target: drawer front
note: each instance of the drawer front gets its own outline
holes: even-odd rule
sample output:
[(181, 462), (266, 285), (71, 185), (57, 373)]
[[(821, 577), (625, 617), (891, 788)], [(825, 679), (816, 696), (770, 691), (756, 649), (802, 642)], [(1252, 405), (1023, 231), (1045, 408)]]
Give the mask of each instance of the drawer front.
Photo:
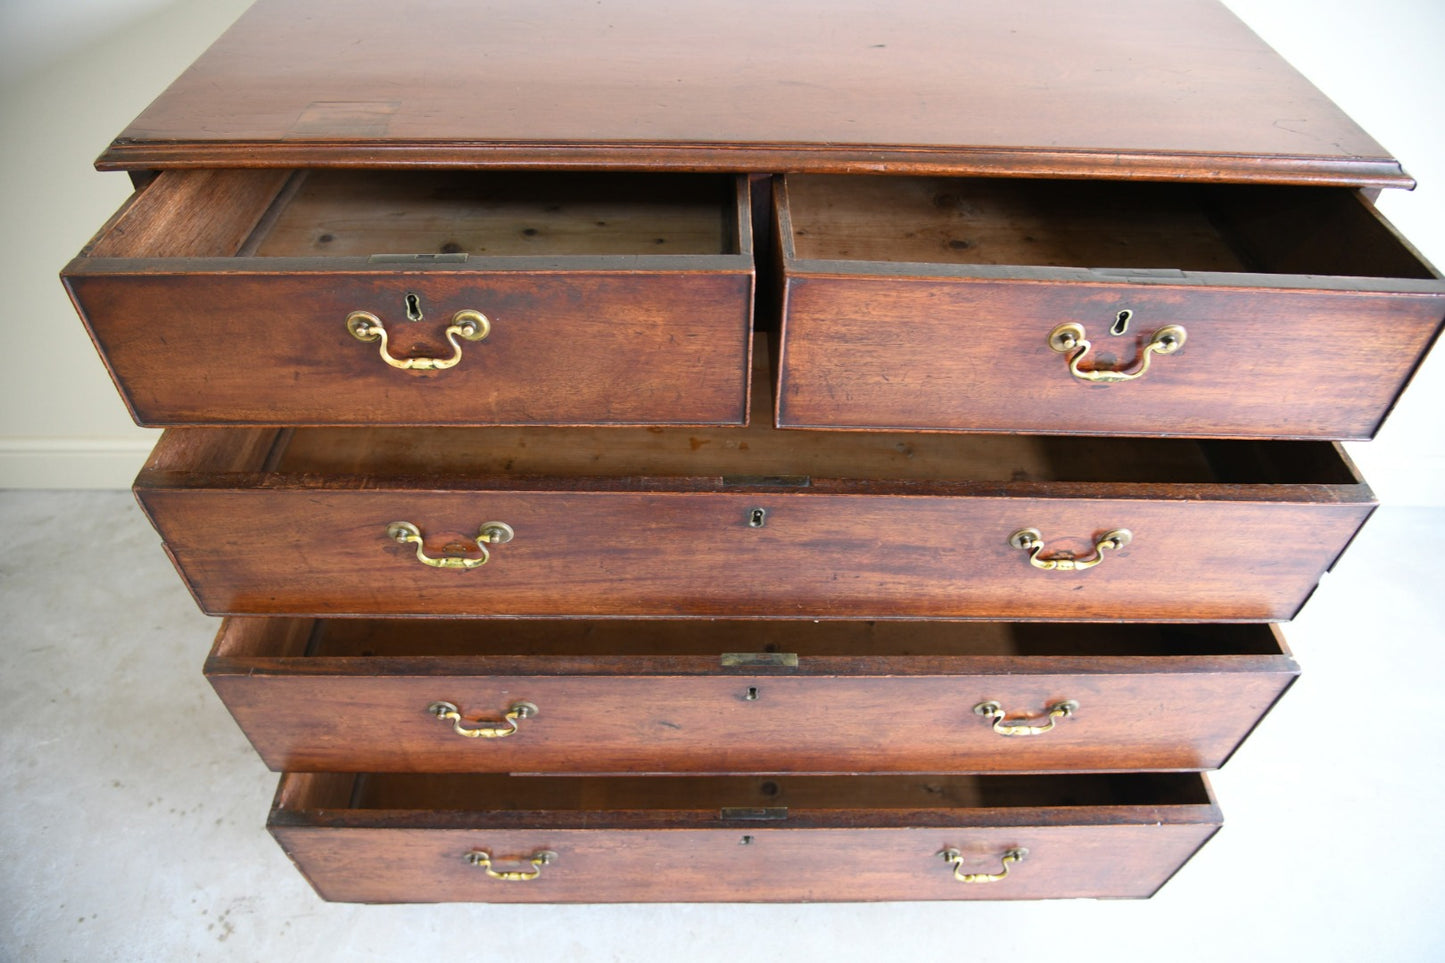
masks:
[[(837, 808), (836, 794), (875, 795), (856, 778), (838, 782), (834, 803), (823, 809), (694, 810), (678, 795), (673, 809), (473, 812), (442, 808), (453, 803), (443, 794), (434, 813), (394, 799), (369, 810), (345, 803), (322, 809), (287, 801), (303, 774), (284, 775), (269, 827), (284, 849), (325, 899), (360, 902), (630, 902), (1026, 899), (1069, 897), (1148, 897), (1218, 829), (1219, 813), (1202, 790), (1193, 799), (1148, 805), (1070, 804), (1045, 808), (938, 802), (920, 809)], [(593, 780), (565, 777), (586, 800)], [(932, 796), (948, 795), (950, 788), (939, 780)], [(790, 789), (763, 781), (782, 799)], [(928, 785), (919, 784), (916, 795), (929, 796)]]
[(1440, 329), (1445, 312), (1445, 282), (1362, 198), (1346, 191), (1131, 183), (789, 176), (780, 180), (776, 200), (784, 299), (776, 417), (779, 426), (1215, 437), (1357, 439), (1371, 438)]
[[(810, 276), (799, 272), (788, 279), (776, 413), (779, 426), (1224, 437), (1370, 438), (1439, 330), (1442, 304), (1437, 296), (1196, 287), (1153, 283), (1122, 284), (912, 277)], [(1090, 346), (1075, 375), (1070, 362), (1083, 348), (1060, 352), (1051, 346), (1051, 333), (1067, 322), (1081, 325)], [(1156, 333), (1172, 326), (1187, 331), (1182, 347), (1168, 354), (1147, 350)], [(1086, 380), (1100, 369), (1138, 376), (1111, 384)], [(1128, 331), (1120, 337), (1109, 333), (1122, 311), (1130, 312)]]
[(714, 176), (416, 172), (200, 170), (164, 172), (136, 196), (63, 272), (68, 291), (139, 424), (320, 425), (422, 424), (487, 425), (745, 424), (747, 416), (753, 289), (750, 194), (746, 179)]
[[(330, 490), (194, 490), (142, 487), (137, 494), (203, 609), (211, 614), (530, 616), (729, 616), (803, 618), (957, 618), (1181, 621), (1262, 621), (1290, 619), (1369, 513), (1370, 503), (1235, 501), (1200, 485), (1189, 500), (1092, 497), (874, 495), (759, 491), (743, 494), (717, 492)], [(479, 558), (478, 528), (495, 520), (513, 529), (512, 541), (490, 546), (488, 562), (467, 570), (430, 567), (417, 555)], [(1042, 570), (1029, 561), (1060, 560), (1065, 552), (1101, 563), (1084, 570)], [(423, 544), (400, 544), (392, 537), (398, 520), (415, 525)], [(1033, 552), (1013, 546), (1013, 534), (1029, 529), (1040, 532), (1042, 546)], [(1133, 533), (1123, 548), (1098, 548), (1107, 533), (1122, 528)], [(749, 525), (759, 507), (766, 511), (763, 528)]]
[[(372, 656), (289, 654), (313, 627), (289, 620), (231, 619), (223, 628), (206, 666), (207, 677), (269, 767), (278, 771), (485, 772), (985, 772), (1193, 770), (1220, 766), (1292, 681), (1299, 670), (1262, 626), (1206, 627), (1212, 638), (1248, 637), (1216, 654), (1146, 655), (1077, 655), (909, 655), (885, 633), (861, 632), (853, 623), (831, 623), (790, 633), (788, 624), (731, 623), (726, 631), (735, 646), (749, 647), (764, 633), (796, 649), (794, 665), (748, 669), (746, 662), (779, 662), (766, 654), (740, 659), (673, 654), (694, 649), (686, 623), (609, 627), (595, 623), (475, 624), (410, 623), (387, 634), (407, 639)], [(585, 655), (570, 650), (506, 656), (508, 635), (643, 637), (655, 655)], [(984, 632), (955, 623), (910, 630), (966, 653)], [(428, 651), (427, 638), (439, 631), (476, 638), (475, 655), (397, 654)], [(812, 655), (808, 647), (855, 635), (878, 646), (869, 656)], [(1086, 627), (1091, 637), (1073, 644), (1087, 652), (1096, 637), (1143, 635), (1149, 627)], [(1146, 651), (1166, 651), (1174, 641), (1164, 632)], [(1031, 632), (1046, 639), (1048, 626)]]
[[(747, 273), (575, 271), (248, 275), (70, 277), (71, 291), (138, 423), (293, 424), (745, 424), (747, 417), (752, 277)], [(348, 331), (348, 316), (363, 310), (382, 320), (389, 337), (386, 351), (399, 360), (460, 358), (454, 366), (439, 370), (402, 370), (384, 361), (379, 341), (360, 341)], [(483, 313), (491, 327), (481, 341), (445, 337), (451, 318), (466, 309)], [(406, 321), (406, 295), (415, 295), (424, 320)]]
[[(924, 830), (774, 830), (741, 824), (727, 830), (572, 831), (486, 831), (306, 828), (271, 826), (279, 843), (324, 900), (349, 902), (536, 902), (545, 903), (998, 900), (1065, 898), (1145, 898), (1151, 896), (1213, 834), (1214, 826), (1033, 826), (987, 832), (965, 826)], [(964, 873), (999, 874), (1004, 853), (1025, 847), (1029, 854), (1002, 880), (986, 884), (961, 883), (938, 854), (951, 847), (965, 852)], [(557, 854), (533, 880), (496, 880), (465, 858), (478, 850), (492, 855), (496, 871), (533, 871), (530, 857), (541, 850)]]

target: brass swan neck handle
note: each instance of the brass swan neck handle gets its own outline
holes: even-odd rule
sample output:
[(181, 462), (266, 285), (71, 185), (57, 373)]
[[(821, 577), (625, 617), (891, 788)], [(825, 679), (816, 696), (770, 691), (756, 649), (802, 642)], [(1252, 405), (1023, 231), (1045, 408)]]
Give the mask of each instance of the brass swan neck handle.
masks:
[(1109, 384), (1139, 379), (1147, 373), (1154, 355), (1168, 355), (1176, 352), (1184, 345), (1188, 334), (1182, 325), (1173, 324), (1160, 327), (1143, 345), (1132, 369), (1122, 368), (1083, 368), (1082, 363), (1092, 348), (1092, 342), (1088, 340), (1084, 326), (1073, 321), (1055, 327), (1048, 337), (1048, 344), (1054, 351), (1068, 355), (1068, 369), (1073, 377), (1083, 382)]
[(398, 358), (390, 354), (388, 330), (376, 314), (360, 310), (351, 312), (346, 319), (346, 327), (353, 337), (363, 342), (380, 342), (379, 353), (382, 360), (391, 367), (403, 370), (418, 371), (446, 370), (455, 366), (462, 360), (462, 347), (458, 339), (475, 342), (484, 340), (490, 332), (491, 324), (488, 318), (480, 312), (468, 308), (455, 313), (444, 333), (453, 350), (452, 356), (445, 358), (426, 357)]
[(978, 884), (995, 883), (1006, 879), (1009, 875), (1011, 865), (1023, 861), (1028, 853), (1027, 849), (1014, 847), (1001, 855), (1001, 871), (994, 873), (964, 873), (964, 857), (958, 849), (949, 847), (936, 854), (953, 867), (953, 878), (961, 883)]

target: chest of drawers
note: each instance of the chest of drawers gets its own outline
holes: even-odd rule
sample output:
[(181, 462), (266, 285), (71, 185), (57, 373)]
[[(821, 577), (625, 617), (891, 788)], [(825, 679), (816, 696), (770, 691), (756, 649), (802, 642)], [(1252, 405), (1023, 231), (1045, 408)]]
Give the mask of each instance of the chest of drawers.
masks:
[(1364, 190), (1410, 183), (1385, 152), (1213, 2), (918, 6), (700, 5), (678, 24), (660, 4), (556, 4), (542, 21), (513, 4), (423, 3), (406, 18), (380, 3), (261, 2), (115, 142), (99, 166), (131, 171), (139, 190), (65, 271), (65, 283), (137, 422), (168, 427), (135, 488), (198, 605), (224, 620), (205, 672), (268, 766), (283, 773), (269, 827), (324, 898), (363, 901), (860, 900), (1150, 895), (1219, 827), (1222, 818), (1201, 772), (1222, 765), (1299, 672), (1280, 633), (1374, 508), (1373, 494), (1335, 442), (1372, 436), (1442, 326), (1445, 281), (1377, 214)]

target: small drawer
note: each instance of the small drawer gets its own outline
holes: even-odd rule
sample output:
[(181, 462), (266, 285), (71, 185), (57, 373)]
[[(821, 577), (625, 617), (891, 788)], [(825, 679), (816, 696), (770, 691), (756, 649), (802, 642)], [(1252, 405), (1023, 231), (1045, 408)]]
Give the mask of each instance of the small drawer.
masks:
[(1258, 442), (776, 430), (759, 419), (750, 428), (474, 429), (169, 429), (136, 481), (137, 494), (203, 609), (212, 614), (339, 616), (718, 617), (845, 619), (947, 618), (1139, 621), (1269, 621), (1291, 618), (1373, 508), (1373, 496), (1337, 447), (1325, 442)]
[(589, 621), (306, 620), (238, 618), (225, 621), (206, 665), (206, 675), (269, 767), (278, 771), (700, 773), (998, 772), (1192, 770), (1219, 767), (1296, 677), (1298, 669), (1272, 626), (949, 622)]
[(1218, 830), (1222, 819), (1206, 782), (1197, 774), (1032, 776), (548, 777), (489, 775), (291, 774), (282, 777), (268, 826), (283, 848), (324, 899), (351, 902), (711, 902), (924, 900), (1150, 896)]
[(378, 171), (193, 170), (163, 172), (137, 195), (64, 271), (65, 282), (136, 421), (145, 425), (420, 424), (744, 424), (747, 418), (753, 275), (749, 190), (745, 179), (731, 176)]
[(1215, 437), (1361, 439), (1372, 437), (1437, 333), (1445, 310), (1445, 283), (1359, 194), (1342, 189), (1189, 185), (1167, 183), (789, 175), (777, 187), (777, 215), (785, 293), (777, 419), (779, 426)]

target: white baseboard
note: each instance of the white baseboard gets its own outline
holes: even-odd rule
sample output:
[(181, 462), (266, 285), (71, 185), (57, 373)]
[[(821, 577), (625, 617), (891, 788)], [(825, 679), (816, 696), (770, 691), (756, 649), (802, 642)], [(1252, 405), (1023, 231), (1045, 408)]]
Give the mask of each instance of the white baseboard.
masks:
[(67, 489), (128, 489), (155, 443), (155, 438), (117, 440), (107, 439), (12, 439), (0, 439), (0, 488)]

